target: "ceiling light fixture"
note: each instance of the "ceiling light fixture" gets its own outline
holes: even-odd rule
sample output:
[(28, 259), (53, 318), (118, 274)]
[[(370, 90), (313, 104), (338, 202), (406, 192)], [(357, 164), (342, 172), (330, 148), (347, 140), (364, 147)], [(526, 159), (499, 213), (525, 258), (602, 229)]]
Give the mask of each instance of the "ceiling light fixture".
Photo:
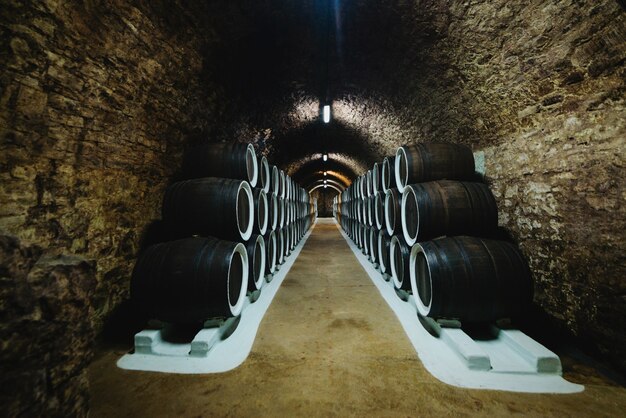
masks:
[(323, 154), (323, 161), (327, 161), (328, 159), (328, 154)]
[(324, 123), (329, 123), (330, 121), (331, 114), (330, 113), (330, 105), (324, 105), (323, 108), (323, 119)]

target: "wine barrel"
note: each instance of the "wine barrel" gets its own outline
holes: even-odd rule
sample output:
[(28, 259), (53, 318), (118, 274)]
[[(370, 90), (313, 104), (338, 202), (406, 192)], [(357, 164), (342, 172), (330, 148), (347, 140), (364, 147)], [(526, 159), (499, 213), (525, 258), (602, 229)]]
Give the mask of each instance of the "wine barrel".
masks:
[(267, 158), (263, 155), (258, 162), (258, 169), (259, 173), (258, 186), (264, 190), (266, 194), (270, 192), (270, 188), (272, 180), (270, 168)]
[(389, 274), (391, 266), (390, 265), (390, 244), (391, 240), (389, 236), (385, 230), (381, 230), (378, 234), (378, 261), (381, 272)]
[(363, 250), (365, 249), (364, 230), (365, 226), (361, 223), (357, 223), (357, 244), (360, 249)]
[(266, 269), (265, 273), (266, 275), (275, 273), (277, 262), (277, 249), (276, 234), (274, 230), (269, 230), (264, 237), (265, 241), (266, 255)]
[(392, 280), (396, 289), (409, 290), (411, 289), (411, 285), (409, 267), (411, 249), (404, 240), (403, 235), (395, 235), (391, 237), (389, 253)]
[(530, 270), (519, 250), (509, 242), (466, 236), (439, 239), (417, 244), (412, 248), (410, 265), (411, 285), (419, 313), (424, 316), (439, 318), (453, 318), (471, 322), (491, 321), (503, 318), (517, 317), (526, 312), (532, 301), (533, 288)]
[(379, 190), (374, 196), (374, 214), (375, 226), (377, 230), (381, 230), (385, 226), (384, 207), (384, 201), (385, 195)]
[(265, 272), (266, 256), (265, 242), (262, 235), (253, 234), (246, 244), (245, 243), (248, 259), (248, 290), (252, 291), (261, 289), (264, 281)]
[(236, 241), (247, 241), (252, 233), (254, 221), (254, 202), (251, 188), (247, 181), (208, 177), (177, 182), (169, 186), (166, 190), (162, 207), (162, 218), (171, 228), (179, 233), (188, 235), (214, 236), (221, 239)]
[(232, 143), (202, 143), (187, 148), (183, 158), (182, 173), (185, 179), (212, 177), (227, 178), (245, 180), (249, 182), (252, 187), (256, 186), (258, 175), (258, 163), (255, 150), (252, 144)]
[(395, 157), (385, 157), (382, 164), (381, 169), (381, 184), (383, 193), (386, 193), (388, 189), (397, 188), (395, 177)]
[(276, 236), (276, 243), (277, 263), (278, 265), (282, 265), (284, 263), (285, 259), (285, 246), (284, 235), (281, 229), (277, 229), (275, 232)]
[(276, 194), (272, 192), (267, 196), (268, 200), (268, 229), (274, 231), (278, 228), (280, 207), (279, 206), (279, 202)]
[(223, 317), (238, 316), (243, 308), (248, 282), (248, 260), (246, 250), (243, 244), (220, 240), (211, 237), (207, 238), (194, 237), (157, 244), (147, 248), (139, 256), (132, 274), (130, 290), (133, 303), (150, 318), (176, 323), (192, 323), (201, 322), (212, 317)]
[(278, 199), (278, 222), (277, 229), (282, 229), (286, 224), (285, 202), (284, 198), (280, 197)]
[(292, 184), (290, 176), (285, 173), (285, 194), (284, 198), (287, 200), (291, 200), (292, 198)]
[(287, 195), (287, 191), (286, 176), (285, 172), (281, 169), (279, 172), (280, 184), (279, 191), (280, 189), (279, 197), (285, 199)]
[(288, 257), (291, 253), (291, 235), (289, 231), (289, 226), (284, 227), (281, 231), (284, 235), (284, 245), (285, 257)]
[(401, 232), (401, 200), (402, 196), (397, 189), (388, 189), (385, 196), (385, 202), (384, 206), (385, 214), (385, 224), (387, 233), (391, 236)]
[(291, 226), (292, 244), (292, 251), (294, 250), (298, 243), (299, 238), (298, 233), (298, 225), (295, 219)]
[(371, 227), (375, 224), (375, 219), (374, 196), (370, 196), (365, 199), (366, 208), (367, 210), (366, 215), (367, 213), (367, 219), (366, 224)]
[(403, 234), (408, 245), (412, 245), (418, 241), (424, 241), (441, 236), (468, 235), (487, 237), (492, 236), (498, 226), (498, 219), (497, 204), (488, 186), (482, 183), (443, 180), (411, 185), (406, 187), (402, 197), (401, 216)]
[(404, 192), (405, 185), (442, 179), (455, 180), (471, 180), (474, 174), (474, 159), (471, 149), (465, 145), (450, 143), (434, 143), (420, 143), (408, 146), (402, 146), (397, 151), (395, 161), (395, 174), (398, 191)]
[(366, 175), (363, 175), (358, 178), (360, 179), (359, 186), (359, 197), (362, 199), (366, 197), (367, 195), (367, 182)]
[(370, 261), (374, 264), (378, 264), (378, 231), (373, 227), (368, 228), (369, 251), (369, 255)]
[(263, 235), (266, 231), (268, 227), (269, 217), (268, 199), (265, 190), (262, 188), (253, 188), (253, 195), (255, 211), (255, 221), (253, 224), (253, 233)]
[(382, 179), (381, 174), (382, 164), (374, 163), (374, 165), (371, 171), (372, 171), (372, 175), (373, 193), (371, 194), (375, 195), (379, 192), (382, 191)]
[(369, 259), (370, 251), (370, 250), (369, 229), (369, 228), (371, 228), (366, 225), (363, 225), (362, 229), (363, 233), (363, 254), (367, 255)]
[(361, 208), (362, 212), (362, 219), (363, 219), (362, 223), (366, 226), (369, 222), (369, 212), (368, 197), (366, 196), (361, 200), (363, 204), (362, 204)]
[(279, 196), (280, 190), (280, 173), (279, 168), (272, 164), (271, 168), (271, 172), (270, 191), (271, 192), (277, 196)]

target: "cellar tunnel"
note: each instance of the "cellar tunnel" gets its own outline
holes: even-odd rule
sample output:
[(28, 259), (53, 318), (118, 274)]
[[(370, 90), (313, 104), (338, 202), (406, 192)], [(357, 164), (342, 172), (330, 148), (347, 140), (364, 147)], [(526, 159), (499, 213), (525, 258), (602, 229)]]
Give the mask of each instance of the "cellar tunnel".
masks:
[[(541, 335), (573, 344), (598, 369), (623, 386), (626, 313), (626, 109), (626, 14), (623, 0), (538, 2), (413, 0), (407, 1), (338, 0), (274, 1), (86, 0), (7, 1), (0, 7), (0, 239), (2, 371), (3, 405), (8, 416), (86, 416), (90, 403), (89, 366), (102, 348), (111, 345), (104, 330), (122, 323), (135, 323), (120, 310), (129, 300), (131, 275), (149, 226), (160, 219), (164, 191), (176, 179), (187, 147), (201, 143), (248, 143), (316, 198), (319, 217), (333, 216), (333, 198), (402, 145), (436, 141), (463, 144), (472, 150), (478, 171), (494, 195), (498, 208), (498, 226), (509, 234), (529, 264), (534, 283), (533, 308), (526, 325)], [(610, 386), (616, 399), (623, 403), (626, 395)], [(330, 106), (330, 121), (323, 121), (323, 106)]]

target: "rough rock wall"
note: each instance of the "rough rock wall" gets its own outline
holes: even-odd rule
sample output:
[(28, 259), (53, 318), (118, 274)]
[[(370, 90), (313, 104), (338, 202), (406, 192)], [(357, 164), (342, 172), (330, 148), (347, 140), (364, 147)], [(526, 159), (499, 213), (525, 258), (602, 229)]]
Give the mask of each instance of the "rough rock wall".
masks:
[(0, 7), (0, 139), (0, 232), (2, 236), (0, 328), (2, 347), (3, 412), (9, 415), (85, 415), (87, 403), (87, 385), (84, 365), (89, 361), (93, 341), (105, 318), (128, 294), (129, 277), (145, 226), (159, 217), (162, 192), (178, 165), (182, 143), (189, 137), (205, 133), (214, 122), (216, 93), (205, 75), (202, 51), (210, 33), (197, 25), (197, 13), (174, 2), (154, 2), (92, 1), (86, 2), (49, 0), (33, 2), (7, 1)]
[[(490, 2), (467, 9), (463, 23), (449, 25), (449, 36), (463, 39), (455, 53), (463, 85), (459, 94), (466, 102), (458, 108), (472, 120), (456, 126), (462, 134), (466, 125), (475, 148), (484, 150), (486, 176), (498, 201), (501, 225), (511, 231), (529, 260), (535, 279), (535, 301), (558, 323), (583, 338), (592, 340), (602, 352), (626, 370), (622, 348), (626, 343), (626, 234), (626, 109), (625, 105), (626, 91), (626, 15), (614, 1), (592, 2), (555, 2), (516, 6), (509, 2)], [(485, 16), (498, 17), (490, 21)]]
[[(348, 72), (354, 77), (356, 85), (372, 87), (337, 99), (335, 114), (374, 144), (380, 142), (381, 155), (401, 143), (434, 140), (464, 142), (483, 155), (487, 178), (498, 201), (501, 225), (510, 231), (529, 260), (536, 283), (535, 301), (558, 325), (593, 343), (609, 358), (626, 370), (622, 347), (626, 344), (626, 201), (626, 106), (626, 14), (615, 0), (593, 2), (556, 0), (525, 2), (490, 1), (450, 2), (425, 0), (402, 3), (380, 2), (370, 10), (365, 2), (359, 2), (342, 17), (347, 22), (345, 51), (355, 50), (355, 58), (346, 58)], [(389, 32), (385, 38), (377, 37), (383, 27)], [(387, 60), (379, 60), (387, 47)]]

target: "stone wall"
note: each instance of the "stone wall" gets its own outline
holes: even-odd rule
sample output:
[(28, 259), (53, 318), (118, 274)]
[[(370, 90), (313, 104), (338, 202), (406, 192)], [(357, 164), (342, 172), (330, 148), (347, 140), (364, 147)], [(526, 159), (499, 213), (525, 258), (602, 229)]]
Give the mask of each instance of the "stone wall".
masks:
[[(623, 174), (626, 163), (626, 67), (626, 15), (613, 0), (589, 3), (555, 1), (516, 6), (508, 2), (488, 2), (465, 9), (463, 22), (451, 21), (447, 34), (458, 42), (450, 54), (462, 85), (457, 96), (462, 102), (446, 112), (469, 118), (446, 129), (456, 128), (458, 135), (446, 137), (469, 143), (485, 153), (486, 176), (498, 201), (501, 225), (510, 230), (528, 258), (535, 280), (535, 301), (558, 325), (595, 344), (603, 354), (626, 370), (620, 347), (625, 346), (626, 295), (626, 178)], [(446, 94), (450, 102), (454, 103), (452, 94)]]
[(171, 0), (5, 1), (0, 9), (0, 239), (1, 338), (4, 387), (8, 415), (83, 415), (87, 402), (84, 366), (90, 359), (93, 336), (101, 331), (103, 322), (128, 294), (129, 276), (148, 224), (158, 217), (163, 190), (176, 171), (184, 142), (196, 138), (253, 140), (259, 150), (299, 179), (325, 171), (320, 152), (329, 152), (333, 169), (345, 177), (357, 174), (404, 143), (431, 140), (464, 142), (485, 158), (486, 178), (498, 199), (501, 225), (509, 230), (529, 259), (536, 281), (536, 301), (554, 323), (589, 341), (626, 370), (623, 358), (626, 285), (625, 192), (625, 98), (626, 18), (617, 1), (552, 0), (514, 3), (501, 0), (450, 2), (435, 0), (342, 2), (334, 23), (329, 80), (333, 101), (333, 122), (325, 128), (318, 120), (321, 69), (325, 53), (319, 24), (322, 2), (193, 2)]
[(0, 330), (2, 345), (3, 412), (9, 415), (50, 416), (85, 415), (88, 402), (85, 366), (91, 357), (94, 335), (101, 330), (103, 321), (128, 294), (130, 273), (146, 226), (159, 217), (162, 193), (178, 165), (182, 146), (188, 138), (207, 134), (215, 124), (218, 91), (207, 77), (203, 53), (214, 34), (200, 26), (199, 12), (172, 2), (78, 1), (35, 1), (6, 1), (0, 9), (0, 139), (0, 231), (2, 236)]
[[(368, 86), (337, 97), (334, 114), (380, 150), (380, 158), (402, 143), (438, 140), (466, 143), (484, 157), (486, 177), (498, 201), (501, 225), (509, 230), (529, 260), (536, 284), (535, 302), (560, 327), (596, 346), (609, 359), (626, 371), (622, 348), (626, 343), (626, 239), (624, 232), (626, 225), (626, 111), (625, 107), (626, 87), (626, 14), (615, 0), (593, 2), (556, 0), (527, 2), (490, 1), (450, 2), (419, 0), (404, 3), (378, 2), (375, 8), (365, 1), (353, 3), (344, 13), (345, 43), (347, 70), (357, 86)], [(387, 31), (387, 37), (378, 37), (382, 28)]]

